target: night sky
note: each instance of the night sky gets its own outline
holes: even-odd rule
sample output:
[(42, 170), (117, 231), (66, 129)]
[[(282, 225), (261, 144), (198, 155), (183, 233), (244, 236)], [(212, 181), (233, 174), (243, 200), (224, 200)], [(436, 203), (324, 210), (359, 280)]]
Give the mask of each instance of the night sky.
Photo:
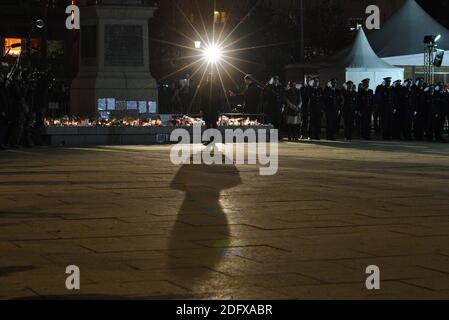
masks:
[(431, 15), (444, 25), (449, 28), (449, 14), (448, 16), (449, 8), (449, 0), (442, 0), (438, 1), (432, 0), (418, 0), (418, 3)]

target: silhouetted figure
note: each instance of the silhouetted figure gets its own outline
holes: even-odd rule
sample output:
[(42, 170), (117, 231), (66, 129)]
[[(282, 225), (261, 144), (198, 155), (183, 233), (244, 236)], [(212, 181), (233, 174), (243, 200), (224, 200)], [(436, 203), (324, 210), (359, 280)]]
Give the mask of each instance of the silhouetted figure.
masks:
[(411, 140), (412, 134), (412, 129), (414, 109), (414, 96), (412, 86), (413, 82), (410, 78), (404, 81), (404, 87), (400, 96), (400, 101), (399, 101), (401, 113), (401, 119), (402, 137), (406, 140)]
[(238, 94), (232, 91), (229, 92), (231, 97), (239, 97), (243, 99), (243, 113), (247, 114), (251, 120), (255, 120), (259, 118), (254, 115), (260, 114), (261, 89), (257, 84), (253, 76), (248, 74), (244, 78), (245, 86), (245, 90), (242, 94)]
[(8, 119), (9, 105), (7, 92), (5, 82), (5, 78), (4, 80), (3, 74), (0, 73), (0, 149), (2, 149), (6, 148), (7, 142), (8, 123)]
[(444, 83), (441, 82), (436, 85), (435, 89), (435, 93), (437, 98), (437, 102), (435, 120), (435, 125), (434, 132), (436, 140), (440, 142), (446, 142), (443, 136), (444, 132), (445, 121), (446, 115), (446, 94), (444, 91)]
[(424, 78), (418, 78), (412, 88), (413, 98), (413, 135), (416, 140), (421, 140), (424, 138), (425, 120), (425, 113), (426, 115), (425, 106), (424, 83)]
[(353, 137), (355, 118), (355, 114), (357, 107), (357, 92), (353, 89), (355, 89), (354, 83), (351, 81), (347, 81), (347, 89), (344, 93), (342, 112), (344, 121), (344, 133), (346, 141), (352, 141)]
[[(222, 88), (218, 82), (217, 76), (212, 75), (214, 74), (209, 74), (207, 81), (201, 86), (200, 91), (200, 100), (201, 112), (206, 125), (207, 129), (217, 129), (218, 125), (219, 115), (219, 111), (222, 110), (225, 103), (224, 93)], [(213, 140), (205, 141), (205, 146), (213, 142)]]
[(371, 140), (372, 119), (373, 113), (373, 103), (374, 95), (373, 91), (369, 89), (370, 79), (366, 79), (362, 80), (357, 100), (358, 107), (358, 111), (361, 117), (361, 134), (364, 140)]
[(311, 86), (310, 88), (309, 83), (311, 79), (311, 77), (307, 77), (303, 87), (302, 87), (300, 91), (302, 100), (301, 117), (302, 122), (301, 127), (301, 135), (300, 139), (310, 139), (309, 135), (310, 129), (309, 125), (310, 123), (309, 119), (310, 117), (309, 100), (310, 96), (310, 92)]
[(379, 103), (380, 109), (380, 119), (382, 134), (384, 140), (391, 140), (393, 136), (393, 125), (394, 105), (395, 101), (394, 96), (394, 91), (391, 85), (391, 77), (384, 78), (385, 84), (379, 93), (380, 95), (380, 99)]
[(319, 78), (313, 78), (309, 83), (310, 88), (309, 91), (309, 99), (310, 121), (310, 137), (315, 140), (321, 140), (322, 121), (323, 111), (325, 107), (324, 103), (324, 99), (323, 90), (320, 86), (320, 82)]
[(394, 103), (393, 107), (392, 128), (392, 135), (393, 139), (400, 140), (401, 138), (401, 134), (403, 130), (402, 126), (403, 122), (402, 119), (403, 111), (401, 102), (404, 91), (402, 85), (402, 80), (396, 80), (393, 84), (392, 88), (393, 90)]
[(282, 112), (284, 101), (284, 87), (280, 81), (279, 77), (275, 75), (271, 80), (269, 84), (264, 89), (263, 94), (263, 98), (264, 113), (266, 117), (266, 124), (273, 124), (274, 128), (280, 130), (282, 123)]
[(300, 114), (302, 105), (302, 101), (300, 91), (296, 87), (296, 83), (293, 81), (289, 81), (288, 85), (288, 89), (284, 92), (285, 102), (285, 115), (286, 117), (285, 122), (287, 129), (288, 139), (289, 141), (296, 140), (300, 139)]
[(435, 90), (435, 85), (429, 85), (424, 91), (425, 103), (426, 109), (425, 120), (426, 118), (425, 127), (425, 137), (427, 141), (432, 142), (435, 136), (435, 132), (438, 116), (439, 101), (439, 97)]
[(327, 140), (334, 141), (336, 140), (338, 114), (340, 110), (342, 101), (341, 94), (337, 87), (337, 79), (333, 79), (329, 81), (327, 86), (324, 90), (324, 100), (326, 119), (326, 132)]

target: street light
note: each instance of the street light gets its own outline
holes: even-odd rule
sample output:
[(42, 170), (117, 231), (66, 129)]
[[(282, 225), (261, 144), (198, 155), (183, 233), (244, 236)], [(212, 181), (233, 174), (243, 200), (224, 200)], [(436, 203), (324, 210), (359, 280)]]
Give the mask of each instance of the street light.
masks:
[(205, 59), (211, 64), (214, 64), (221, 60), (223, 56), (223, 52), (221, 48), (215, 44), (214, 44), (207, 47), (206, 48), (203, 54)]
[(426, 35), (424, 38), (424, 43), (430, 45), (432, 45), (439, 41), (441, 38), (441, 34), (437, 34), (439, 35)]

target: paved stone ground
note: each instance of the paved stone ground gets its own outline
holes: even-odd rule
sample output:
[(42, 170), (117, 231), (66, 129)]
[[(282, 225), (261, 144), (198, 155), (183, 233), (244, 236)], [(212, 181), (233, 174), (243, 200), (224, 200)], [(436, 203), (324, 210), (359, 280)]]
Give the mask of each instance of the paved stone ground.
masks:
[[(280, 145), (280, 171), (275, 177), (260, 177), (257, 166), (174, 166), (169, 162), (169, 146), (139, 147), (115, 147), (0, 151), (0, 299), (56, 297), (97, 298), (210, 299), (347, 299), (418, 299), (449, 298), (449, 144), (374, 142), (285, 144)], [(65, 267), (74, 264), (81, 268), (81, 290), (75, 293), (65, 290)], [(381, 291), (365, 290), (365, 267), (375, 264), (381, 268)]]

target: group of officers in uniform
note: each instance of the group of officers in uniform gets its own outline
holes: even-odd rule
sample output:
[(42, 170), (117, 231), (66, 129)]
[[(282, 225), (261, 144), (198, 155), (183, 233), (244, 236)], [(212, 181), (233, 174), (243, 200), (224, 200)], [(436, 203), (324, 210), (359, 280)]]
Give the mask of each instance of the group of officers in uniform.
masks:
[[(426, 84), (422, 77), (415, 81), (408, 79), (403, 82), (399, 80), (392, 82), (392, 78), (387, 77), (374, 91), (370, 89), (370, 79), (365, 79), (357, 85), (351, 81), (345, 82), (341, 88), (337, 88), (337, 80), (333, 79), (328, 82), (325, 88), (321, 88), (319, 78), (309, 78), (303, 86), (290, 82), (284, 90), (278, 90), (278, 96), (282, 96), (282, 111), (285, 115), (284, 125), (288, 134), (289, 140), (302, 139), (321, 140), (322, 126), (325, 124), (327, 140), (335, 140), (343, 122), (345, 139), (351, 141), (356, 134), (367, 140), (371, 139), (373, 132), (386, 140), (410, 140), (445, 141), (443, 136), (446, 121), (449, 117), (449, 89), (442, 83), (434, 84)], [(272, 110), (264, 108), (264, 113), (270, 118), (274, 114)], [(282, 128), (275, 120), (275, 127)], [(275, 105), (274, 109), (280, 110)]]

